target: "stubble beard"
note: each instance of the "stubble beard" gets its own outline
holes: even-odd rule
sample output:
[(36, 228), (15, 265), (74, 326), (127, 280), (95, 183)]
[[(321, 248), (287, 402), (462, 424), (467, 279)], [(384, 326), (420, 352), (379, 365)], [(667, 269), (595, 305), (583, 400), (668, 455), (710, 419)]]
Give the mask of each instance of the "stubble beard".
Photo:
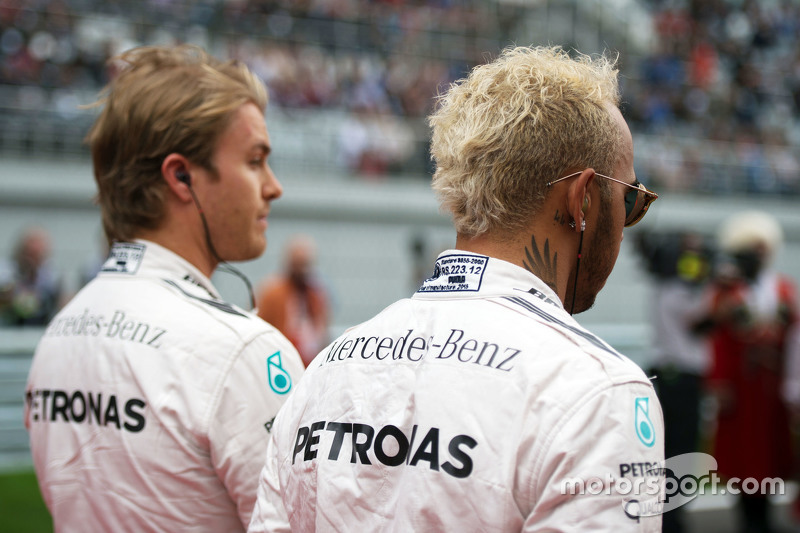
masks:
[(588, 247), (584, 244), (581, 270), (577, 284), (576, 304), (571, 314), (577, 314), (588, 310), (592, 308), (599, 293), (605, 284), (613, 268), (616, 259), (612, 256), (615, 245), (612, 232), (613, 222), (609, 202), (602, 202), (598, 219), (598, 227), (595, 233), (595, 238)]

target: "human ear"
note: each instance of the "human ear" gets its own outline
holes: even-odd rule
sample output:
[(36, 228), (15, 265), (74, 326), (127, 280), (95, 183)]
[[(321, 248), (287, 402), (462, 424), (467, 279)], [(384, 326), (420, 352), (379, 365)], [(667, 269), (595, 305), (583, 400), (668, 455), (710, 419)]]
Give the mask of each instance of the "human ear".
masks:
[(592, 204), (591, 196), (589, 190), (589, 185), (595, 176), (595, 172), (592, 168), (587, 168), (571, 183), (567, 192), (567, 210), (574, 222), (571, 226), (578, 232), (585, 230), (585, 218)]
[(188, 160), (182, 155), (175, 153), (170, 153), (163, 161), (161, 167), (161, 174), (171, 192), (175, 194), (181, 201), (188, 202), (192, 201), (190, 188), (192, 184), (191, 179), (191, 174), (189, 170), (190, 164)]

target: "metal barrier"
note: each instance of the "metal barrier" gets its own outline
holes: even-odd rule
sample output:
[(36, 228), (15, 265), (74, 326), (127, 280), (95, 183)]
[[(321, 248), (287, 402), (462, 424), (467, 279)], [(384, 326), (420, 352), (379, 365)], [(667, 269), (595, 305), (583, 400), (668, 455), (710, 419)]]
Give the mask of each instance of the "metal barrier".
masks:
[(32, 465), (28, 437), (23, 418), (25, 386), (33, 352), (43, 332), (43, 328), (24, 328), (20, 329), (2, 328), (0, 332), (0, 470), (28, 468)]

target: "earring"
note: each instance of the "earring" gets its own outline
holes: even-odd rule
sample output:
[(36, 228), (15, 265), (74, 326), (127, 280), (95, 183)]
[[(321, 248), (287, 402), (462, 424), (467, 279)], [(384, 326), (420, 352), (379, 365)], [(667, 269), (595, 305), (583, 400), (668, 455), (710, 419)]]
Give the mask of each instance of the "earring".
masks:
[[(581, 231), (585, 231), (586, 225), (585, 219), (581, 221)], [(574, 220), (569, 223), (570, 228), (574, 229), (576, 226), (576, 224)]]

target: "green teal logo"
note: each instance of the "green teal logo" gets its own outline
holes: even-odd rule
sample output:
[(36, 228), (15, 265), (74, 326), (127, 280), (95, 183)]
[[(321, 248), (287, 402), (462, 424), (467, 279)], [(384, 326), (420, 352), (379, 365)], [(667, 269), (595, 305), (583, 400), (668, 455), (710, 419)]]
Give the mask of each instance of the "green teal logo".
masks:
[(635, 416), (634, 421), (636, 434), (642, 444), (648, 447), (652, 447), (656, 440), (655, 429), (649, 417), (649, 397), (640, 397), (635, 399)]
[(291, 376), (282, 367), (281, 353), (278, 351), (267, 358), (267, 367), (268, 381), (271, 389), (277, 394), (286, 394), (291, 390), (292, 384)]

